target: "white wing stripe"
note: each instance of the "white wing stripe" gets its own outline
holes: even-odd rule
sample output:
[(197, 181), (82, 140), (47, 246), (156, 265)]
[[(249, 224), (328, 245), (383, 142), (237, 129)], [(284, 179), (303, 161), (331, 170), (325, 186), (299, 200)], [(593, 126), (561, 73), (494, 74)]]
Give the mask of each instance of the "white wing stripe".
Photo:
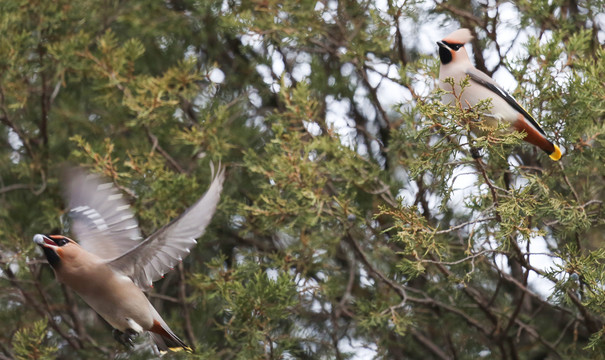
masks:
[(97, 190), (100, 191), (106, 190), (111, 188), (113, 187), (113, 183), (109, 182), (107, 183), (100, 184), (97, 186)]
[(87, 210), (85, 209), (89, 209), (89, 207), (87, 206), (79, 206), (70, 210), (76, 212), (81, 212)]
[(89, 209), (83, 212), (83, 214), (87, 216), (89, 219), (93, 219), (100, 218), (101, 216), (98, 212), (97, 210), (93, 209)]
[(112, 182), (105, 181), (98, 175), (88, 173), (82, 168), (65, 168), (63, 172), (64, 195), (70, 211), (68, 213), (72, 219), (72, 233), (84, 249), (106, 260), (114, 258), (126, 252), (136, 245), (132, 239), (141, 239), (136, 220), (132, 219), (125, 221), (119, 219), (123, 217), (132, 217), (127, 204)]
[(115, 195), (110, 195), (107, 199), (108, 201), (112, 201), (122, 198), (122, 194), (113, 194)]

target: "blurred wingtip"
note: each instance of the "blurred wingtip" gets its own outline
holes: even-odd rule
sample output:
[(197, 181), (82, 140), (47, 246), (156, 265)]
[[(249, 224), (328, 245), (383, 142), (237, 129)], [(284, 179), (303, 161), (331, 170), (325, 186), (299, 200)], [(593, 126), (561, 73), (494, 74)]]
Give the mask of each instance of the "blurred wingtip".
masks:
[(210, 161), (211, 172), (211, 176), (212, 182), (218, 181), (222, 183), (224, 180), (226, 167), (222, 165), (222, 160), (219, 159), (218, 165), (216, 166), (215, 167), (213, 161)]

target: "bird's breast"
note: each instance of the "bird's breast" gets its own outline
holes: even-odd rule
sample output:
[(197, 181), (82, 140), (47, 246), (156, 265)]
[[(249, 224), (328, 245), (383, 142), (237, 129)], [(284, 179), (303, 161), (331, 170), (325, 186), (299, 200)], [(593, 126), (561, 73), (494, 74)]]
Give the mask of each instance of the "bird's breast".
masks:
[(143, 292), (134, 284), (130, 278), (113, 272), (112, 275), (105, 279), (101, 282), (93, 281), (97, 287), (93, 289), (89, 288), (85, 291), (77, 291), (80, 296), (100, 315), (115, 328), (121, 331), (131, 328), (131, 324), (133, 321), (139, 325), (143, 329), (147, 330), (153, 326), (153, 318), (150, 308), (151, 305)]
[(127, 277), (116, 272), (103, 262), (73, 262), (67, 266), (63, 266), (57, 273), (57, 279), (74, 290), (83, 300), (116, 329), (123, 331), (130, 327), (129, 322), (134, 321), (144, 329), (150, 329), (153, 325), (153, 317), (150, 310), (150, 304), (144, 293)]

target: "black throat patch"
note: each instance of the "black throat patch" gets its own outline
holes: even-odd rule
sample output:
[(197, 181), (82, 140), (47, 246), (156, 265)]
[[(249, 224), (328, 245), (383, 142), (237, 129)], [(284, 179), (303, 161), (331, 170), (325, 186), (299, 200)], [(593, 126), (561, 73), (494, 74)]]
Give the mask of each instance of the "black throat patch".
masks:
[(439, 49), (439, 53), (440, 59), (442, 64), (445, 65), (451, 62), (453, 58), (452, 55), (451, 51), (445, 47), (441, 47), (440, 45)]
[(56, 269), (60, 267), (61, 263), (61, 260), (57, 253), (53, 250), (49, 248), (43, 247), (43, 251), (47, 259), (47, 260), (52, 267)]

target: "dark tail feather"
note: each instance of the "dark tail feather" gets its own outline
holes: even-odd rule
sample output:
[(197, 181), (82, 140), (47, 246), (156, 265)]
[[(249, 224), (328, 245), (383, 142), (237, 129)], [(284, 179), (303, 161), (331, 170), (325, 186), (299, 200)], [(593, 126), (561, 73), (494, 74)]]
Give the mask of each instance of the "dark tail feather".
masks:
[(185, 344), (182, 340), (175, 335), (168, 326), (163, 326), (159, 321), (155, 320), (153, 327), (149, 330), (156, 345), (161, 353), (171, 351), (177, 352), (183, 350), (193, 354), (193, 349)]

